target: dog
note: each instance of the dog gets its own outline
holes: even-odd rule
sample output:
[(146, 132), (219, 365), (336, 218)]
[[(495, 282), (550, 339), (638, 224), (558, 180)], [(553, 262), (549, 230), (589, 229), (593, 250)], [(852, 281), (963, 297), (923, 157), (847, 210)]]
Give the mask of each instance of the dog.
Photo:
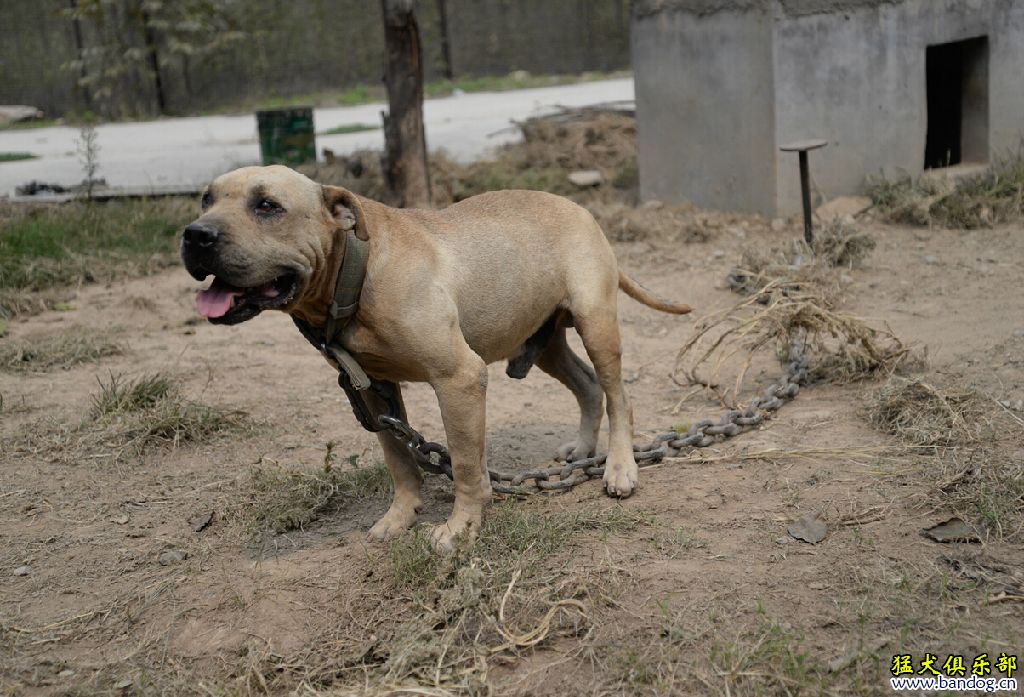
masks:
[[(437, 548), (450, 551), (459, 536), (475, 537), (492, 492), (485, 460), (485, 396), (490, 362), (509, 360), (509, 373), (523, 376), (533, 362), (572, 391), (581, 411), (578, 437), (558, 450), (569, 461), (595, 454), (605, 398), (609, 423), (609, 451), (603, 479), (608, 495), (628, 498), (636, 489), (639, 475), (632, 448), (632, 413), (622, 379), (617, 306), (617, 290), (652, 308), (674, 314), (691, 312), (690, 306), (659, 299), (619, 270), (612, 248), (591, 213), (565, 198), (538, 191), (502, 191), (479, 194), (441, 210), (395, 209), (335, 186), (321, 185), (287, 167), (241, 167), (215, 179), (202, 196), (202, 214), (184, 229), (180, 250), (186, 269), (198, 282), (214, 276), (209, 287), (197, 293), (197, 310), (213, 324), (231, 325), (251, 319), (265, 310), (280, 310), (315, 328), (325, 325), (343, 255), (346, 228), (368, 244), (368, 257), (357, 312), (341, 332), (341, 342), (369, 376), (394, 384), (400, 406), (400, 382), (427, 382), (437, 395), (452, 462), (455, 498), (450, 516), (431, 533)], [(388, 539), (413, 526), (421, 506), (421, 470), (403, 444), (387, 432), (378, 434), (395, 490), (390, 508), (368, 532), (372, 540)], [(576, 355), (566, 341), (566, 327), (578, 331), (593, 368)], [(367, 407), (378, 415), (386, 407), (379, 398), (369, 395)]]

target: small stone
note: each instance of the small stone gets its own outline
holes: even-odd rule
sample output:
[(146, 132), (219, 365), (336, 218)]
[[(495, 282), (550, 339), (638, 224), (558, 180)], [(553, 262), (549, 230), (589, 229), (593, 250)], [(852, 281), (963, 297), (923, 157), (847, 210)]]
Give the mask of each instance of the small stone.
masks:
[(846, 274), (841, 274), (839, 278), (841, 285), (849, 285), (853, 283), (854, 279), (850, 275)]
[(18, 567), (13, 570), (13, 575), (21, 577), (28, 576), (31, 572), (31, 567), (24, 565)]
[(785, 220), (781, 218), (776, 218), (771, 221), (770, 226), (772, 231), (777, 232), (782, 231), (786, 226)]
[(939, 263), (938, 257), (931, 255), (926, 255), (923, 259), (926, 264), (931, 265), (935, 265)]
[(779, 545), (785, 545), (789, 543), (790, 539), (786, 537), (779, 537), (775, 539), (775, 543)]
[(1024, 328), (1020, 328), (1022, 329), (1018, 329), (1013, 332), (1013, 336), (1016, 338), (1024, 338)]
[(163, 552), (158, 559), (161, 566), (166, 566), (183, 561), (187, 558), (187, 553), (181, 550), (173, 549)]
[(645, 209), (658, 210), (664, 207), (664, 203), (661, 201), (656, 199), (652, 199), (644, 202), (641, 207)]
[(590, 187), (600, 185), (603, 180), (603, 174), (598, 170), (580, 170), (569, 173), (568, 177), (569, 181), (573, 184), (580, 187)]
[(712, 258), (715, 259), (719, 259), (723, 258), (726, 254), (724, 250), (718, 249), (720, 250), (715, 250), (712, 254)]
[(737, 238), (741, 240), (746, 239), (747, 234), (743, 227), (734, 226), (727, 229), (732, 234)]
[(825, 584), (820, 582), (810, 582), (807, 587), (812, 590), (822, 590), (825, 588)]
[(213, 522), (214, 514), (213, 510), (205, 513), (189, 518), (188, 523), (194, 532), (201, 532), (209, 526)]
[(66, 669), (58, 673), (58, 677), (63, 678), (67, 678), (72, 676), (76, 673), (70, 669)]

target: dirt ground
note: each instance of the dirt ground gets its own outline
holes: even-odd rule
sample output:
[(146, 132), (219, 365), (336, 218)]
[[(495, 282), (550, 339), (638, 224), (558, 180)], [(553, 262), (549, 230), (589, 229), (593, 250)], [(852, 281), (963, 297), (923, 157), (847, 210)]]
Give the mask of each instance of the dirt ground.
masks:
[[(193, 281), (180, 267), (149, 278), (79, 289), (71, 309), (12, 321), (9, 341), (87, 327), (125, 346), (124, 353), (50, 372), (0, 373), (2, 458), (0, 473), (0, 693), (16, 695), (340, 693), (450, 694), (453, 684), (423, 678), (384, 680), (368, 668), (393, 623), (427, 612), (419, 595), (388, 580), (397, 548), (366, 542), (366, 531), (387, 506), (386, 497), (354, 498), (298, 529), (255, 539), (238, 524), (240, 502), (256, 467), (321, 468), (328, 441), (337, 455), (366, 467), (381, 461), (375, 437), (359, 429), (330, 369), (282, 315), (268, 314), (234, 328), (195, 322)], [(522, 506), (532, 524), (569, 514), (630, 515), (635, 523), (608, 531), (575, 531), (544, 558), (537, 588), (573, 585), (581, 610), (534, 646), (482, 652), (466, 693), (503, 695), (720, 694), (887, 694), (893, 654), (1019, 654), (1024, 642), (1024, 535), (1020, 529), (986, 530), (982, 542), (938, 544), (920, 532), (956, 513), (942, 494), (952, 464), (974, 450), (912, 451), (871, 427), (864, 414), (877, 382), (810, 386), (763, 427), (707, 449), (642, 470), (639, 493), (619, 503), (606, 499), (597, 480), (564, 495), (494, 505), (492, 512)], [(928, 380), (961, 380), (986, 395), (985, 412), (1014, 426), (1024, 415), (988, 401), (1024, 399), (1024, 229), (1019, 225), (966, 232), (864, 224), (879, 244), (862, 269), (841, 270), (847, 311), (888, 324), (902, 340), (928, 348)], [(668, 379), (677, 352), (701, 315), (737, 302), (723, 280), (745, 244), (780, 241), (800, 234), (794, 225), (774, 233), (764, 221), (737, 217), (709, 230), (706, 241), (648, 240), (615, 243), (621, 265), (651, 289), (697, 307), (694, 317), (672, 317), (620, 298), (625, 370), (639, 436), (721, 413), (721, 405), (697, 393), (672, 410), (688, 391)], [(255, 430), (118, 458), (95, 447), (87, 457), (47, 441), (47, 434), (73, 432), (87, 417), (99, 379), (150, 372), (170, 374), (197, 401), (249, 413)], [(488, 397), (488, 461), (494, 469), (513, 470), (546, 460), (574, 433), (578, 414), (570, 393), (538, 370), (516, 382), (494, 364)], [(426, 385), (405, 388), (411, 421), (429, 437), (444, 440), (436, 401)], [(817, 511), (828, 524), (828, 537), (814, 546), (787, 536), (787, 523)], [(434, 477), (428, 480), (424, 523), (442, 521), (451, 503), (450, 485)], [(1024, 460), (1021, 430), (994, 441), (983, 456)], [(328, 674), (296, 669), (363, 646), (361, 659)], [(769, 383), (781, 369), (765, 356), (747, 378), (752, 391)], [(198, 533), (189, 520), (213, 511), (213, 523)]]

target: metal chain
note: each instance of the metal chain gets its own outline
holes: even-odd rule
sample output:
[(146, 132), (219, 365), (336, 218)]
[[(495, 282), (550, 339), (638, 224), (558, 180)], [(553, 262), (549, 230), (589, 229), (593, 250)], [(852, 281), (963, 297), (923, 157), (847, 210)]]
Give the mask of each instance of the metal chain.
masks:
[[(674, 457), (688, 449), (703, 448), (758, 427), (787, 401), (793, 399), (809, 379), (809, 364), (802, 345), (793, 344), (790, 349), (786, 370), (780, 382), (771, 384), (743, 410), (729, 410), (718, 420), (701, 420), (694, 423), (684, 432), (670, 431), (657, 434), (650, 442), (633, 445), (634, 456), (640, 467), (661, 461), (664, 457)], [(488, 470), (493, 492), (520, 495), (569, 490), (582, 483), (603, 475), (607, 455), (602, 454), (550, 467), (543, 467), (510, 474)], [(443, 445), (427, 440), (406, 422), (393, 416), (381, 416), (377, 418), (381, 425), (406, 446), (422, 470), (453, 479), (450, 454)]]

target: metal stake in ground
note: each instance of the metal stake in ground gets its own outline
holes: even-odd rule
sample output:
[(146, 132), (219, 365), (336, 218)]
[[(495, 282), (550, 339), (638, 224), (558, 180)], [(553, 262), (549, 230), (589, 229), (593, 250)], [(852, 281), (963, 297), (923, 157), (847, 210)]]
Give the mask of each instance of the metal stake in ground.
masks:
[(813, 245), (813, 228), (811, 208), (809, 173), (808, 151), (818, 149), (828, 145), (826, 140), (804, 140), (781, 146), (780, 150), (784, 152), (798, 152), (804, 223), (804, 237), (809, 247)]

